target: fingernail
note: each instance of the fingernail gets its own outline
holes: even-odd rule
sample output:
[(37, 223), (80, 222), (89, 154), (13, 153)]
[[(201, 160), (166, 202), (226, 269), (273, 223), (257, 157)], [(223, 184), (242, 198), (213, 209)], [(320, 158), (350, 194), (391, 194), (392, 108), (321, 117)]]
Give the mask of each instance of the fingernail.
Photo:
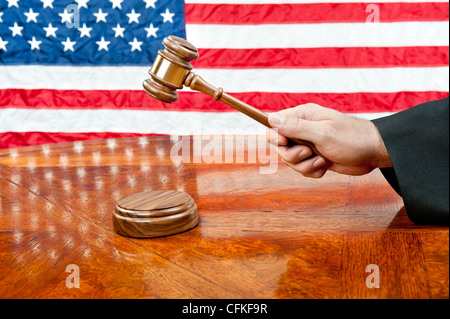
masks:
[(306, 150), (302, 150), (298, 155), (299, 160), (300, 159), (303, 159), (307, 156), (305, 156), (307, 152)]
[(285, 117), (282, 115), (278, 113), (273, 113), (269, 115), (269, 122), (272, 126), (279, 127), (283, 125), (285, 121)]
[(326, 161), (322, 158), (318, 158), (318, 159), (314, 161), (313, 166), (316, 168), (318, 168), (326, 164)]

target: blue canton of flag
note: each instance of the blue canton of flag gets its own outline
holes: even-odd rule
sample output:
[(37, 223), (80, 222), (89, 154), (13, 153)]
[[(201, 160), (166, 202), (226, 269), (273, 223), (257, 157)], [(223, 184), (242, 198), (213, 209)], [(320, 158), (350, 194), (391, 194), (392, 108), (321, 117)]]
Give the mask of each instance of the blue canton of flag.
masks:
[(162, 41), (167, 35), (174, 35), (185, 38), (185, 17), (183, 0), (74, 0), (0, 0), (0, 64), (48, 64), (71, 65), (152, 65), (158, 50), (163, 48)]

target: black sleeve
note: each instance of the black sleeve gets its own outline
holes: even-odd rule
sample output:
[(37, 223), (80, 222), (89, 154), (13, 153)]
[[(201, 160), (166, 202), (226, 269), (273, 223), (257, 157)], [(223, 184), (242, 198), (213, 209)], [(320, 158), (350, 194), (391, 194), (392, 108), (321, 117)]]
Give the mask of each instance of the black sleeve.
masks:
[(425, 103), (390, 116), (373, 120), (379, 131), (384, 142), (394, 167), (380, 170), (391, 185), (403, 199), (406, 211), (411, 221), (418, 224), (449, 224), (449, 97), (444, 99)]

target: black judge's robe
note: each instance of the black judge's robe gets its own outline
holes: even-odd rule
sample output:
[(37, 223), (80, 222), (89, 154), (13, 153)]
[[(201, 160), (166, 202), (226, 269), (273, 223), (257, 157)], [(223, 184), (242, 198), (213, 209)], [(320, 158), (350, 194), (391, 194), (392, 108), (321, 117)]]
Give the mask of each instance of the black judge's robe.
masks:
[(383, 168), (381, 171), (390, 184), (403, 199), (407, 214), (411, 221), (418, 224), (449, 224), (449, 98), (447, 98), (422, 104), (390, 116), (373, 120), (379, 131), (392, 161), (393, 168)]

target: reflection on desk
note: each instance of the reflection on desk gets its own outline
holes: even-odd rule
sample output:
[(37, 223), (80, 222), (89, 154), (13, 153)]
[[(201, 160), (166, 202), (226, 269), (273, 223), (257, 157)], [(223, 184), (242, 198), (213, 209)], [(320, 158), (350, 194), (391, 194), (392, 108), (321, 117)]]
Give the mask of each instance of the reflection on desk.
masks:
[[(175, 137), (149, 137), (67, 143), (0, 150), (0, 298), (448, 298), (449, 236), (448, 227), (414, 225), (407, 217), (401, 200), (384, 179), (378, 170), (362, 177), (350, 177), (329, 172), (320, 180), (304, 178), (279, 161), (274, 172), (263, 174), (259, 170), (269, 162), (247, 160), (262, 146), (253, 139), (225, 136), (221, 148), (225, 148), (226, 141), (245, 146), (245, 155), (237, 154), (227, 161), (217, 162), (194, 161), (192, 155), (181, 162), (173, 161), (174, 147), (180, 141)], [(113, 232), (112, 215), (116, 202), (128, 194), (156, 189), (182, 190), (190, 194), (198, 206), (200, 221), (198, 227), (178, 235), (149, 239), (136, 239), (119, 236)], [(366, 272), (367, 265), (376, 265), (379, 270), (380, 288), (367, 288), (366, 279), (374, 272)], [(69, 265), (75, 265), (79, 271), (79, 288), (68, 288), (66, 279), (74, 273), (66, 271)], [(193, 147), (195, 141), (192, 137), (183, 141)], [(269, 160), (274, 156), (265, 144)], [(209, 140), (202, 140), (202, 151)]]

